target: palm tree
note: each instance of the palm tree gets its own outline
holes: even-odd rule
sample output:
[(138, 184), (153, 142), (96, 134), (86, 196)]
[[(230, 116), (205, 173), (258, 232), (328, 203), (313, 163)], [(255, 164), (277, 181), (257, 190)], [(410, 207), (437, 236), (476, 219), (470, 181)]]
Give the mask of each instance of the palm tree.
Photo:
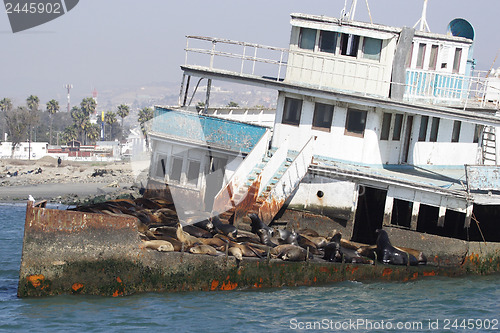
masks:
[(130, 111), (130, 110), (129, 106), (125, 105), (126, 104), (122, 104), (118, 106), (118, 109), (117, 114), (122, 118), (121, 123), (122, 131), (123, 133), (123, 121), (125, 117), (129, 115)]
[(12, 145), (11, 157), (13, 157), (16, 146), (25, 138), (26, 132), (28, 128), (29, 118), (31, 117), (30, 112), (26, 107), (18, 107), (14, 110), (7, 110), (5, 114), (6, 122)]
[(52, 143), (52, 134), (53, 116), (54, 114), (59, 111), (59, 102), (53, 99), (46, 103), (47, 112), (49, 113), (50, 117), (50, 122), (49, 141), (51, 145)]
[(96, 101), (92, 98), (90, 97), (88, 97), (83, 99), (80, 105), (81, 107), (81, 111), (88, 117), (95, 112), (97, 105)]
[(39, 98), (35, 95), (30, 95), (26, 100), (28, 108), (29, 109), (31, 113), (31, 117), (28, 118), (28, 130), (29, 134), (28, 149), (28, 159), (32, 158), (31, 157), (31, 153), (32, 131), (32, 127), (38, 122), (39, 118), (37, 113), (39, 105)]
[(99, 139), (100, 133), (100, 129), (99, 125), (95, 124), (88, 123), (87, 126), (86, 131), (88, 139), (89, 137), (90, 142), (94, 143)]
[[(12, 106), (12, 101), (8, 98), (3, 98), (0, 102), (0, 111), (4, 112), (5, 116), (7, 112), (12, 110), (13, 104)], [(2, 138), (0, 138), (2, 140), (3, 140), (3, 136), (5, 132), (5, 124), (3, 124), (2, 131)]]
[(74, 106), (71, 111), (71, 116), (73, 120), (74, 125), (77, 130), (77, 134), (81, 134), (81, 144), (84, 144), (84, 140), (85, 124), (89, 117), (79, 108), (75, 106)]
[(77, 139), (77, 129), (75, 125), (67, 127), (66, 127), (62, 135), (62, 141), (66, 143), (66, 145), (69, 141), (73, 141)]
[(149, 147), (148, 142), (148, 138), (147, 134), (148, 128), (148, 123), (153, 117), (153, 109), (149, 108), (150, 107), (146, 107), (139, 111), (138, 121), (140, 124), (141, 130), (145, 138), (146, 142), (146, 147)]
[[(114, 123), (116, 123), (117, 120), (116, 115), (115, 113), (111, 111), (107, 111), (105, 114), (104, 119), (105, 123), (109, 125), (110, 127), (110, 136), (111, 134), (111, 128)], [(111, 137), (108, 139), (111, 140)]]

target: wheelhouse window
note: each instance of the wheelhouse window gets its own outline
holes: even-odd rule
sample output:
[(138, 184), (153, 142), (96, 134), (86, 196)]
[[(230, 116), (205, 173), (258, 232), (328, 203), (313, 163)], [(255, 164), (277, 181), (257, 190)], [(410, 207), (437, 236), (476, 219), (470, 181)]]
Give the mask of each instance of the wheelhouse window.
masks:
[(314, 129), (318, 129), (325, 130), (329, 132), (331, 127), (333, 117), (334, 107), (333, 105), (324, 104), (320, 103), (315, 103), (315, 106), (313, 119), (313, 123), (312, 125)]
[(453, 71), (454, 73), (458, 73), (459, 71), (461, 59), (462, 53), (462, 49), (460, 48), (456, 48), (455, 50), (453, 67)]
[(336, 32), (328, 31), (323, 31), (323, 29), (320, 33), (319, 48), (320, 51), (334, 54), (336, 49), (337, 39), (337, 34)]
[(366, 124), (367, 111), (352, 109), (348, 109), (345, 130), (344, 134), (349, 135), (363, 137)]
[(431, 49), (429, 65), (429, 70), (435, 70), (436, 68), (437, 62), (438, 50), (439, 46), (437, 45), (432, 45)]
[(368, 37), (364, 37), (363, 46), (363, 58), (373, 60), (379, 61), (380, 59), (382, 47), (382, 40)]
[(309, 50), (314, 50), (315, 47), (317, 30), (316, 29), (304, 28), (300, 28), (299, 40), (298, 44), (299, 48)]
[(428, 128), (429, 116), (422, 116), (421, 119), (419, 134), (418, 141), (424, 141), (426, 140), (427, 128)]
[(393, 133), (392, 140), (396, 141), (400, 140), (401, 136), (402, 127), (403, 121), (403, 115), (401, 114), (397, 114), (396, 113), (395, 118)]
[(194, 161), (190, 160), (188, 165), (188, 169), (187, 180), (188, 184), (195, 185), (195, 187), (198, 183), (198, 179), (200, 168), (201, 163), (198, 161)]
[(167, 157), (159, 155), (161, 156), (158, 156), (158, 159), (156, 171), (156, 177), (163, 178), (165, 178), (164, 177), (166, 173), (166, 158)]
[(341, 36), (340, 47), (340, 51), (341, 55), (351, 56), (353, 57), (357, 57), (357, 54), (359, 46), (359, 41), (360, 37), (356, 35), (348, 34), (342, 34)]
[(383, 118), (381, 130), (380, 140), (388, 140), (389, 138), (391, 121), (392, 119), (392, 114), (390, 113), (384, 113), (383, 116)]
[(295, 125), (298, 126), (300, 122), (301, 113), (302, 105), (302, 100), (298, 99), (290, 98), (286, 97), (285, 99), (283, 115), (282, 123), (285, 124)]
[(452, 133), (452, 137), (451, 142), (459, 142), (460, 133), (461, 127), (461, 122), (459, 121), (454, 121), (453, 129)]
[(171, 181), (175, 181), (180, 182), (182, 171), (183, 159), (179, 157), (173, 157), (172, 160), (172, 164), (170, 173), (169, 178)]
[(440, 118), (433, 117), (431, 129), (430, 138), (429, 140), (432, 142), (436, 142), (437, 141), (438, 133), (439, 128)]
[(426, 44), (424, 44), (420, 43), (418, 47), (417, 61), (416, 66), (417, 69), (422, 69), (423, 67), (425, 52), (426, 48)]

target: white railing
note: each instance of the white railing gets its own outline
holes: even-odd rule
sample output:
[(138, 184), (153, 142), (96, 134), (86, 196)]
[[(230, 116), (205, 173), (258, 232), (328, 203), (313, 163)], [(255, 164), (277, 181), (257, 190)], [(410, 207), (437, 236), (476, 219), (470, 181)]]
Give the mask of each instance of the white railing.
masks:
[[(427, 103), (448, 103), (466, 105), (472, 101), (479, 102), (484, 106), (486, 91), (488, 87), (486, 72), (474, 71), (470, 77), (464, 75), (412, 69), (407, 69), (407, 83), (403, 84), (349, 73), (344, 70), (337, 72), (335, 67), (327, 70), (322, 66), (318, 68), (308, 65), (297, 66), (295, 60), (293, 65), (289, 63), (287, 59), (297, 56), (312, 56), (319, 61), (323, 62), (330, 57), (314, 53), (236, 41), (209, 37), (187, 36), (185, 64), (196, 65), (200, 62), (205, 64), (200, 66), (207, 67), (212, 70), (218, 69), (242, 75), (253, 75), (277, 81), (284, 81), (286, 73), (314, 73), (318, 79), (314, 81), (320, 89), (328, 89), (332, 79), (351, 80), (358, 80), (363, 83), (364, 87), (356, 87), (355, 91), (367, 95), (370, 91), (370, 87), (392, 84), (405, 85), (405, 99), (409, 101), (419, 101)], [(342, 62), (361, 64), (359, 60), (342, 57)], [(197, 58), (196, 54), (208, 56), (208, 58)], [(362, 62), (363, 67), (371, 64)], [(222, 63), (218, 64), (219, 59), (224, 59)], [(373, 64), (374, 67), (380, 67), (380, 64)], [(202, 43), (198, 48), (198, 43)]]
[(259, 191), (259, 195), (264, 191), (268, 184), (279, 169), (280, 167), (286, 159), (288, 152), (288, 138), (284, 142), (280, 143), (280, 147), (278, 149), (267, 163), (263, 169), (261, 173), (261, 185)]

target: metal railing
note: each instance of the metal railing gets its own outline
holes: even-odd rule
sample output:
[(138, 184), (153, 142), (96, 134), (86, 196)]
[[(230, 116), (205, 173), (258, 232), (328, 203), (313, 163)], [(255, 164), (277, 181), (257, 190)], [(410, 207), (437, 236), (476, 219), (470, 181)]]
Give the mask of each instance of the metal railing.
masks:
[[(205, 62), (203, 66), (213, 70), (217, 69), (242, 75), (258, 76), (269, 80), (284, 81), (286, 73), (303, 73), (294, 78), (294, 82), (301, 82), (301, 77), (307, 73), (318, 74), (318, 79), (314, 81), (320, 89), (333, 89), (328, 83), (337, 80), (351, 81), (357, 83), (354, 91), (366, 95), (370, 93), (369, 85), (384, 85), (384, 97), (388, 97), (388, 85), (403, 85), (405, 89), (404, 99), (411, 102), (416, 101), (433, 104), (440, 103), (448, 103), (456, 105), (466, 105), (471, 102), (479, 102), (484, 107), (486, 92), (488, 88), (487, 72), (475, 71), (469, 76), (465, 75), (413, 69), (407, 69), (406, 83), (397, 83), (391, 81), (371, 78), (366, 75), (351, 74), (345, 69), (341, 71), (335, 68), (324, 69), (324, 65), (316, 67), (309, 65), (295, 66), (288, 62), (289, 58), (296, 56), (312, 56), (323, 63), (328, 60), (332, 60), (345, 63), (367, 66), (368, 70), (385, 67), (378, 63), (374, 64), (342, 56), (333, 57), (316, 52), (301, 51), (263, 45), (210, 37), (194, 36), (187, 36), (185, 61), (185, 65), (198, 65), (190, 62), (188, 55), (206, 55), (208, 59), (195, 58), (194, 62)], [(197, 43), (202, 43), (201, 47), (192, 47)], [(219, 65), (218, 59), (226, 59)], [(311, 86), (311, 81), (306, 83)], [(235, 60), (232, 64), (230, 60)]]

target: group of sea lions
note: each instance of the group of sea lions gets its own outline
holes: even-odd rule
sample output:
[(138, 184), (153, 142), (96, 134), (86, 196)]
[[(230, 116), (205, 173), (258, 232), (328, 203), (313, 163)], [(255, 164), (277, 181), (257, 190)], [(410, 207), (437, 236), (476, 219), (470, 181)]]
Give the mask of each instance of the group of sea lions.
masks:
[(139, 198), (134, 200), (128, 199), (113, 200), (102, 203), (74, 208), (73, 210), (114, 215), (126, 214), (137, 217), (140, 222), (138, 227), (143, 247), (161, 252), (180, 251), (196, 254), (217, 255), (230, 255), (241, 261), (245, 257), (268, 258), (279, 258), (286, 261), (324, 260), (334, 262), (372, 264), (376, 261), (386, 264), (405, 265), (426, 264), (426, 258), (420, 251), (392, 246), (386, 231), (378, 229), (376, 245), (371, 246), (358, 244), (342, 239), (342, 234), (334, 229), (326, 238), (310, 228), (297, 231), (273, 228), (263, 223), (257, 214), (249, 214), (251, 232), (238, 229), (226, 220), (222, 220), (217, 214), (193, 213), (184, 221), (179, 220), (173, 203), (162, 198)]

